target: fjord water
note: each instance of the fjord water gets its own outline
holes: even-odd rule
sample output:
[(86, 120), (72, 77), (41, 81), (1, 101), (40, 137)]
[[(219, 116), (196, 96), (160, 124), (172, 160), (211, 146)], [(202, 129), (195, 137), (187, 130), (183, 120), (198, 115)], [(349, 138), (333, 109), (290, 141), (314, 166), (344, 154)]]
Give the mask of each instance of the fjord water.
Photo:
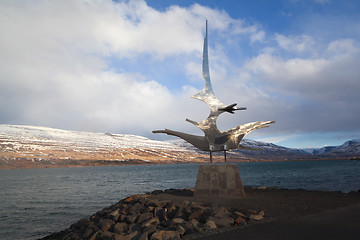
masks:
[[(131, 194), (147, 192), (160, 189), (177, 188), (189, 188), (195, 186), (198, 164), (180, 164), (178, 165), (150, 165), (102, 167), (40, 169), (0, 170), (0, 239), (36, 239), (68, 227), (79, 219), (88, 217), (92, 214), (110, 205)], [(300, 188), (310, 190), (340, 191), (345, 192), (360, 190), (360, 161), (310, 161), (239, 163), (238, 165), (244, 186), (260, 186), (286, 188)]]

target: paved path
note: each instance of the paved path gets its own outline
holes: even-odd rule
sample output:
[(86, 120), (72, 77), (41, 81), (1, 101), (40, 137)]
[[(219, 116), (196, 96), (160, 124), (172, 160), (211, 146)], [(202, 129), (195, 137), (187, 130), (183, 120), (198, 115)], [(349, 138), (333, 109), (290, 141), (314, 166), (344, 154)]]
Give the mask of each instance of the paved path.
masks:
[(360, 239), (360, 204), (328, 211), (315, 215), (311, 215), (297, 219), (288, 220), (284, 220), (277, 222), (272, 222), (246, 227), (247, 228), (233, 230), (229, 232), (221, 233), (215, 235), (197, 238), (203, 240), (230, 240), (234, 239), (239, 240), (280, 240), (284, 239), (295, 240), (316, 240), (320, 239), (333, 240), (356, 240)]

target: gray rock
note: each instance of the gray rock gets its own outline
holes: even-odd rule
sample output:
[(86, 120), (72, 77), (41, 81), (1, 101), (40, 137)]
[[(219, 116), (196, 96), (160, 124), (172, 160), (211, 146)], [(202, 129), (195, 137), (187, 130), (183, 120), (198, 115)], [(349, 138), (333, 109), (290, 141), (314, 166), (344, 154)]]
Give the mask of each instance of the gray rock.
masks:
[(185, 231), (187, 234), (192, 233), (199, 232), (200, 230), (199, 228), (200, 224), (197, 220), (193, 219), (190, 219), (192, 220), (186, 222), (183, 224), (182, 225), (185, 230)]
[(136, 240), (140, 237), (141, 233), (137, 231), (136, 231), (129, 233), (130, 234), (124, 236), (124, 239), (127, 240)]
[(98, 240), (112, 240), (113, 236), (113, 233), (112, 233), (108, 231), (104, 231), (106, 232), (101, 232), (99, 235), (98, 233), (95, 239)]
[(156, 217), (149, 219), (142, 223), (142, 227), (149, 227), (151, 225), (159, 225), (160, 222), (159, 219)]
[(149, 238), (148, 239), (149, 233), (150, 232), (144, 231), (140, 236), (138, 240), (148, 240)]
[(253, 214), (250, 215), (250, 219), (251, 219), (259, 221), (263, 219), (264, 217), (264, 213), (262, 210), (261, 212)]
[(139, 215), (145, 208), (145, 206), (143, 204), (139, 203), (135, 203), (134, 205), (129, 207), (127, 210), (127, 214), (130, 215)]
[(83, 235), (82, 234), (82, 238), (87, 239), (89, 239), (91, 235), (92, 236), (95, 232), (91, 227), (88, 227), (85, 231)]
[(119, 215), (119, 210), (121, 209), (117, 209), (113, 211), (108, 215), (111, 216), (115, 216)]
[(178, 208), (172, 203), (168, 204), (166, 207), (167, 211), (167, 215), (168, 219), (170, 219), (174, 218), (178, 210)]
[(212, 215), (217, 218), (229, 217), (232, 214), (223, 207), (221, 207), (219, 208), (214, 209), (214, 211)]
[(153, 213), (149, 212), (146, 212), (140, 215), (139, 216), (137, 220), (138, 223), (141, 223), (151, 218), (153, 218)]
[(82, 219), (77, 222), (71, 225), (70, 228), (75, 230), (83, 228), (88, 225), (90, 220), (88, 219)]
[(125, 222), (129, 224), (134, 223), (136, 222), (139, 216), (137, 215), (130, 215), (125, 218)]
[(113, 220), (109, 219), (100, 219), (99, 224), (98, 222), (98, 226), (103, 232), (104, 230), (104, 232), (108, 230), (115, 224)]
[(113, 231), (118, 234), (122, 234), (127, 232), (128, 230), (128, 225), (126, 223), (122, 222), (120, 223), (116, 223), (114, 226), (114, 227)]
[(215, 222), (211, 220), (209, 220), (204, 224), (204, 228), (207, 229), (216, 229), (217, 227)]
[(165, 206), (168, 202), (164, 201), (154, 200), (156, 199), (150, 199), (152, 200), (148, 200), (145, 204), (145, 206), (150, 207), (161, 207), (161, 208)]
[(177, 231), (180, 235), (184, 235), (186, 231), (181, 225), (177, 225), (175, 226), (170, 226), (165, 229), (167, 231)]
[(195, 210), (194, 212), (190, 213), (189, 217), (188, 215), (188, 220), (195, 219), (199, 221), (200, 221), (201, 218), (204, 214), (204, 210), (200, 209)]
[(186, 230), (180, 225), (178, 225), (177, 228), (177, 230), (176, 230), (181, 236), (185, 234)]
[(95, 222), (91, 221), (90, 221), (88, 225), (88, 227), (94, 230), (94, 232), (98, 232), (100, 229), (96, 224)]
[(185, 222), (184, 219), (180, 218), (173, 218), (170, 223), (170, 225), (179, 225)]
[(167, 220), (166, 209), (166, 208), (155, 207), (154, 212), (154, 216), (158, 217), (160, 221), (165, 221)]
[(139, 224), (134, 224), (136, 223), (128, 225), (128, 233), (135, 232), (135, 231), (140, 232), (142, 232), (142, 226)]

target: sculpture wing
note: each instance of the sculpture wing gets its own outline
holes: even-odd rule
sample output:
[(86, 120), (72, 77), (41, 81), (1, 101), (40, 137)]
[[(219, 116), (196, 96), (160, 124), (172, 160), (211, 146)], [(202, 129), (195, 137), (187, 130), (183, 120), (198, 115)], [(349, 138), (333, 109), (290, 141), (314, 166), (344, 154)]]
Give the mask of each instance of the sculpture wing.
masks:
[(222, 107), (226, 105), (222, 104), (216, 97), (214, 93), (211, 85), (209, 69), (208, 54), (208, 39), (207, 20), (206, 22), (206, 34), (204, 39), (203, 54), (202, 74), (204, 79), (205, 79), (205, 86), (202, 90), (202, 91), (192, 97), (192, 98), (200, 100), (207, 104), (210, 108), (211, 111), (216, 111), (218, 107)]

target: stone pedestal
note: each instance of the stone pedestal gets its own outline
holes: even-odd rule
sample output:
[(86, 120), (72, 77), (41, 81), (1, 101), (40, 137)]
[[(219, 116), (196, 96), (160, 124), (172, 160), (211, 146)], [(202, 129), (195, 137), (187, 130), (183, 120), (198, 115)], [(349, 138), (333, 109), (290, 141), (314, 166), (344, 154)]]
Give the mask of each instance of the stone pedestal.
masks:
[(208, 165), (200, 165), (199, 167), (195, 189), (194, 196), (197, 197), (244, 197), (245, 195), (237, 165), (231, 164), (212, 164)]

